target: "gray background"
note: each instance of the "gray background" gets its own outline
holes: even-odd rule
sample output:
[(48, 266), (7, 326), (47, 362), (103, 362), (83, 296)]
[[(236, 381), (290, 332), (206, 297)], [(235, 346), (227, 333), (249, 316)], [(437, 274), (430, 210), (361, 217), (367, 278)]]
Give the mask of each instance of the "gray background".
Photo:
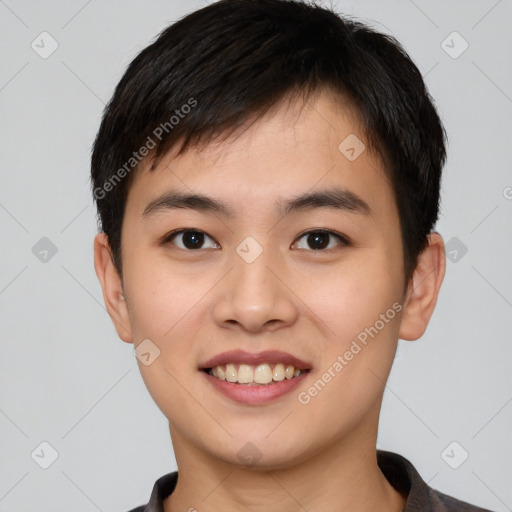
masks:
[[(128, 63), (163, 27), (207, 1), (40, 1), (0, 0), (0, 41), (2, 50), (0, 72), (0, 227), (1, 231), (0, 274), (1, 355), (0, 360), (0, 511), (125, 511), (148, 500), (155, 479), (176, 468), (166, 421), (149, 396), (139, 374), (131, 345), (119, 341), (106, 313), (93, 267), (92, 242), (97, 227), (88, 181), (90, 149), (103, 108)], [(429, 484), (445, 492), (496, 511), (512, 510), (512, 393), (510, 365), (512, 358), (512, 187), (512, 71), (512, 0), (339, 1), (334, 4), (339, 12), (364, 18), (381, 30), (394, 34), (405, 46), (424, 75), (450, 136), (449, 159), (444, 174), (442, 212), (438, 228), (448, 244), (447, 274), (436, 311), (425, 336), (419, 342), (401, 342), (384, 400), (378, 446), (408, 456)], [(54, 45), (43, 30), (59, 43), (56, 51), (45, 59), (39, 55)], [(59, 455), (47, 470), (40, 467), (53, 461), (45, 440)]]

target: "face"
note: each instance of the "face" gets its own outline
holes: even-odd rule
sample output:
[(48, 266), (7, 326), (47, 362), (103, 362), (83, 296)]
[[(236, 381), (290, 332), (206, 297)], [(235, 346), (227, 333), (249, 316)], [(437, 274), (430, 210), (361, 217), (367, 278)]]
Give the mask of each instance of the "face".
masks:
[[(137, 362), (150, 394), (169, 421), (176, 455), (193, 449), (209, 459), (240, 465), (252, 458), (262, 469), (286, 467), (354, 442), (364, 443), (375, 437), (382, 392), (394, 357), (403, 309), (403, 252), (398, 215), (392, 189), (379, 158), (361, 145), (366, 142), (355, 110), (323, 93), (303, 105), (284, 103), (237, 136), (199, 150), (191, 149), (178, 158), (169, 153), (153, 172), (144, 167), (134, 178), (128, 196), (122, 233), (123, 303), (115, 321), (122, 339), (144, 347), (146, 363)], [(262, 384), (229, 382), (254, 379), (253, 372)], [(214, 366), (215, 377), (204, 370)]]

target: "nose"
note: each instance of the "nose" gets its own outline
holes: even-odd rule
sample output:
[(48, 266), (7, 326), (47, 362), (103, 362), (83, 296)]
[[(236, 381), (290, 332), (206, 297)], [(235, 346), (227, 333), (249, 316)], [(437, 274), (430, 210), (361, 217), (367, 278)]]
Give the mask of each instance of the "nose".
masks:
[(219, 326), (226, 327), (238, 327), (250, 332), (271, 332), (292, 324), (297, 321), (298, 316), (297, 299), (288, 286), (277, 264), (272, 259), (269, 251), (264, 251), (256, 260), (249, 263), (235, 253), (232, 260), (233, 268), (217, 287), (217, 299), (213, 308), (214, 319)]

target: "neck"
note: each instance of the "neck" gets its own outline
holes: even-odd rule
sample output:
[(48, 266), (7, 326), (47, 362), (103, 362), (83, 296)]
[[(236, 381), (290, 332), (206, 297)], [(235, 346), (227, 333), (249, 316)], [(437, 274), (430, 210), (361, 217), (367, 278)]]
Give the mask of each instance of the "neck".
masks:
[(300, 510), (329, 510), (357, 512), (402, 512), (406, 499), (392, 487), (377, 466), (375, 440), (364, 443), (362, 439), (346, 439), (330, 445), (328, 449), (283, 468), (268, 470), (241, 467), (210, 457), (195, 447), (188, 445), (184, 438), (171, 430), (172, 438), (179, 470), (179, 477), (175, 491), (164, 501), (164, 512), (191, 511), (196, 510), (202, 512), (245, 510), (253, 512), (296, 512)]

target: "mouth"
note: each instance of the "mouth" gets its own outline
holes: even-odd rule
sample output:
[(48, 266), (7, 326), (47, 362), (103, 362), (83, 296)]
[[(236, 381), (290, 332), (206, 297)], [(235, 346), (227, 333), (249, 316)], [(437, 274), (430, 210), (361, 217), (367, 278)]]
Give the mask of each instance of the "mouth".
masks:
[(269, 363), (264, 363), (256, 366), (254, 365), (229, 363), (225, 365), (218, 365), (212, 368), (206, 368), (202, 370), (208, 374), (220, 380), (242, 385), (255, 386), (265, 386), (273, 383), (296, 378), (310, 370), (297, 368), (293, 365), (285, 365), (282, 363), (273, 364)]
[(215, 379), (245, 386), (269, 386), (273, 384), (298, 378), (311, 370), (311, 365), (287, 353), (276, 351), (267, 351), (254, 354), (243, 351), (232, 351), (220, 354), (201, 365), (199, 369)]

